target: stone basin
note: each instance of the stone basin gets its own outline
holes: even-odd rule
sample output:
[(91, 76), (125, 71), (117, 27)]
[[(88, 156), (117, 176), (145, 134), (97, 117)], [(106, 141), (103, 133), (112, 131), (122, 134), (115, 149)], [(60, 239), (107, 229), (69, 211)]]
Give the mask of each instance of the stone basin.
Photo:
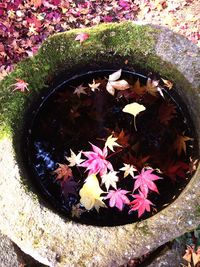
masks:
[[(119, 24), (102, 24), (93, 28), (72, 30), (67, 32), (53, 35), (44, 42), (37, 55), (17, 64), (15, 70), (0, 83), (0, 153), (0, 230), (19, 246), (25, 253), (29, 254), (37, 260), (49, 266), (103, 266), (119, 266), (127, 263), (130, 258), (137, 257), (197, 227), (200, 220), (200, 167), (195, 173), (186, 188), (172, 204), (150, 218), (136, 223), (113, 227), (100, 227), (80, 224), (63, 217), (52, 210), (38, 195), (27, 174), (21, 156), (21, 144), (23, 137), (23, 130), (26, 119), (26, 112), (33, 103), (39, 101), (49, 86), (55, 85), (62, 73), (68, 78), (87, 69), (97, 69), (104, 65), (133, 70), (137, 71), (142, 70), (146, 73), (150, 71), (158, 73), (164, 78), (172, 81), (176, 86), (177, 92), (185, 103), (195, 126), (198, 142), (200, 138), (200, 49), (185, 38), (167, 29), (151, 25), (138, 25), (131, 22), (127, 22)], [(21, 78), (29, 84), (29, 93), (12, 92), (12, 85), (16, 82), (15, 78)], [(74, 39), (81, 32), (89, 33), (89, 38), (81, 44)]]

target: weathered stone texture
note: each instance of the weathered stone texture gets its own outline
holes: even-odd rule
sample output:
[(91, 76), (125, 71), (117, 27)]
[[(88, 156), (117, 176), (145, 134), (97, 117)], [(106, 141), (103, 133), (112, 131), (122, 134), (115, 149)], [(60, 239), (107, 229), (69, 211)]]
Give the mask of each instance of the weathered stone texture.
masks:
[[(142, 64), (144, 69), (159, 72), (164, 77), (173, 81), (180, 89), (179, 93), (183, 96), (185, 101), (188, 105), (199, 135), (199, 110), (200, 82), (199, 78), (200, 68), (200, 51), (186, 39), (166, 29), (150, 26), (140, 26), (129, 23), (124, 24), (112, 24), (93, 28), (86, 31), (90, 33), (89, 46), (86, 41), (81, 47), (74, 39), (79, 30), (56, 35), (47, 40), (36, 58), (19, 65), (13, 73), (0, 84), (0, 88), (5, 94), (1, 98), (4, 102), (1, 112), (1, 121), (5, 131), (5, 125), (9, 124), (7, 134), (0, 140), (0, 230), (9, 237), (25, 252), (44, 264), (55, 267), (109, 267), (118, 266), (127, 262), (130, 258), (139, 256), (184, 233), (197, 227), (200, 217), (198, 210), (200, 203), (200, 182), (198, 170), (187, 187), (172, 204), (154, 216), (142, 222), (115, 227), (97, 227), (78, 224), (60, 216), (47, 207), (31, 188), (26, 172), (20, 172), (14, 149), (17, 138), (21, 134), (19, 125), (23, 119), (27, 104), (24, 100), (26, 96), (18, 97), (18, 104), (14, 104), (15, 99), (7, 91), (8, 86), (19, 73), (25, 75), (33, 91), (29, 101), (35, 98), (35, 80), (41, 67), (48, 66), (46, 72), (43, 71), (41, 80), (47, 80), (53, 72), (53, 67), (60, 68), (64, 61), (67, 73), (76, 66), (78, 61), (87, 63), (86, 55), (90, 61), (92, 57), (101, 65), (101, 59), (111, 58), (110, 53), (116, 49), (116, 54), (111, 53), (113, 59), (117, 54), (131, 61), (132, 66)], [(54, 59), (52, 55), (54, 51), (55, 57), (62, 54), (62, 60)], [(42, 89), (38, 79), (37, 90)], [(31, 67), (29, 71), (25, 68), (29, 63)], [(12, 132), (14, 132), (14, 145), (12, 141)], [(122, 62), (117, 57), (118, 65)], [(53, 63), (49, 62), (52, 57)], [(148, 39), (148, 44), (144, 42)], [(133, 58), (137, 59), (132, 62)]]

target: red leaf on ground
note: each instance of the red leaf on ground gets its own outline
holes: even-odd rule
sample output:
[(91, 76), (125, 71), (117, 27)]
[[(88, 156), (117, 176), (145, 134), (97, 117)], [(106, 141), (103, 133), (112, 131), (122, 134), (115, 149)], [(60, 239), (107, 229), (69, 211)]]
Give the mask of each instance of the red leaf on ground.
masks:
[(76, 41), (80, 41), (80, 45), (81, 44), (86, 40), (89, 38), (89, 34), (85, 33), (81, 33), (77, 35), (75, 39)]

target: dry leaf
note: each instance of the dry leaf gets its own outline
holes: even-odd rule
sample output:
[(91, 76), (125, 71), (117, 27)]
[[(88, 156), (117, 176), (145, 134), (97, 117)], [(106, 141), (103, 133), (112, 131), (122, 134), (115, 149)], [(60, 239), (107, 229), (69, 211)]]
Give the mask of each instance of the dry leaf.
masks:
[(146, 90), (145, 86), (141, 86), (139, 79), (137, 79), (137, 80), (134, 85), (133, 85), (131, 89), (138, 95), (144, 95), (146, 91)]
[(174, 144), (174, 148), (176, 149), (178, 156), (179, 154), (180, 156), (183, 151), (186, 155), (186, 142), (190, 140), (194, 140), (193, 139), (187, 136), (182, 135), (178, 135)]
[(118, 80), (120, 81), (112, 81), (107, 83), (110, 83), (113, 88), (117, 90), (125, 90), (129, 88), (130, 86), (127, 81), (123, 80)]
[(200, 255), (197, 255), (197, 254), (193, 252), (192, 254), (192, 258), (194, 266), (196, 266), (197, 263), (200, 263)]
[(119, 70), (115, 72), (110, 75), (109, 76), (109, 81), (112, 82), (110, 81), (115, 81), (119, 79), (121, 77), (122, 69)]
[(145, 87), (147, 92), (152, 95), (154, 96), (158, 96), (158, 87), (157, 89), (159, 82), (160, 81), (151, 80), (149, 77), (147, 81), (146, 87)]
[(161, 123), (165, 125), (168, 125), (171, 120), (172, 119), (173, 119), (177, 112), (176, 110), (176, 106), (172, 103), (165, 102), (161, 104), (159, 108), (158, 114), (158, 118), (160, 122)]
[(173, 83), (171, 81), (167, 80), (166, 80), (162, 78), (162, 80), (167, 88), (170, 90), (172, 89), (173, 85)]
[(96, 83), (94, 79), (93, 78), (93, 83), (92, 84), (88, 84), (92, 91), (94, 92), (95, 90), (99, 90), (100, 83)]

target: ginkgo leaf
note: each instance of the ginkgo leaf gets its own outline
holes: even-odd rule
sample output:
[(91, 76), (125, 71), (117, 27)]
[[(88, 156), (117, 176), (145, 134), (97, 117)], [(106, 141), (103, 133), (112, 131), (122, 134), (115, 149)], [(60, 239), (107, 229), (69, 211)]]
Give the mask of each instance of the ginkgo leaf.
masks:
[(77, 95), (79, 98), (81, 94), (87, 94), (85, 90), (88, 88), (86, 87), (84, 87), (82, 83), (81, 85), (77, 86), (74, 91), (73, 94), (77, 94)]
[(136, 131), (137, 131), (135, 119), (138, 114), (146, 109), (143, 105), (136, 103), (138, 102), (133, 102), (135, 103), (128, 104), (124, 107), (122, 111), (130, 114), (134, 116), (134, 126)]
[(122, 69), (119, 70), (115, 72), (110, 75), (109, 76), (109, 81), (115, 81), (119, 79), (121, 77)]
[(124, 177), (125, 179), (128, 175), (132, 175), (130, 176), (134, 177), (134, 171), (138, 171), (137, 170), (133, 165), (127, 164), (124, 163), (124, 167), (120, 168), (121, 171), (124, 171)]
[(92, 84), (88, 84), (92, 91), (94, 92), (95, 90), (99, 90), (100, 83), (96, 83), (94, 79), (93, 78), (93, 83)]
[(118, 138), (113, 137), (113, 135), (110, 135), (107, 139), (105, 145), (105, 147), (108, 147), (111, 151), (115, 152), (114, 151), (113, 147), (115, 146), (116, 147), (121, 147), (116, 141)]
[(91, 174), (93, 175), (88, 176), (83, 186), (79, 192), (81, 198), (80, 199), (80, 203), (88, 210), (92, 210), (90, 209), (95, 208), (98, 212), (100, 207), (106, 207), (105, 203), (103, 201), (103, 197), (100, 197), (101, 194), (105, 192), (100, 188), (98, 180), (96, 176), (97, 175)]
[(102, 183), (106, 185), (105, 186), (107, 190), (107, 192), (110, 187), (111, 186), (116, 189), (117, 189), (116, 182), (118, 182), (119, 178), (118, 179), (117, 172), (115, 171), (110, 171), (110, 172), (105, 174), (101, 176), (102, 180)]
[(72, 167), (76, 165), (78, 165), (84, 161), (84, 159), (81, 159), (81, 156), (82, 152), (80, 152), (76, 155), (70, 148), (71, 155), (70, 157), (66, 157), (66, 158), (70, 163), (68, 166)]
[(186, 142), (192, 140), (193, 140), (193, 139), (187, 136), (182, 135), (178, 135), (176, 139), (174, 144), (174, 148), (176, 149), (178, 155), (182, 155), (181, 154), (183, 151), (186, 155)]

